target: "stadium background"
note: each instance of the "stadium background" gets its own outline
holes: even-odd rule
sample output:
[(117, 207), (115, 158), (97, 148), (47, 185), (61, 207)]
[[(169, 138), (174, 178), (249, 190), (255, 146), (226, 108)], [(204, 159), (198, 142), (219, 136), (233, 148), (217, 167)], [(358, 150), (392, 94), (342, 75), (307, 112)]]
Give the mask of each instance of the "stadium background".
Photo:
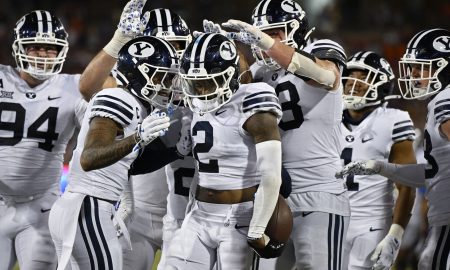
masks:
[[(450, 0), (433, 0), (429, 1), (421, 0), (368, 0), (364, 1), (346, 0), (297, 0), (305, 10), (311, 26), (316, 26), (316, 31), (312, 34), (316, 38), (328, 38), (336, 40), (344, 46), (348, 56), (359, 50), (373, 50), (385, 56), (391, 64), (397, 75), (397, 62), (403, 53), (407, 41), (417, 32), (424, 29), (438, 27), (450, 29)], [(115, 29), (122, 10), (127, 0), (78, 0), (74, 1), (62, 0), (0, 0), (0, 64), (15, 65), (14, 61), (11, 55), (11, 45), (13, 41), (13, 29), (16, 21), (23, 15), (35, 9), (45, 9), (50, 11), (61, 19), (69, 35), (69, 41), (70, 47), (63, 71), (67, 73), (81, 73), (86, 65), (103, 46), (108, 42)], [(202, 22), (204, 18), (219, 22), (223, 22), (230, 18), (239, 19), (249, 22), (252, 10), (259, 1), (252, 0), (147, 0), (147, 9), (163, 7), (172, 9), (184, 18), (191, 30), (202, 30)], [(391, 106), (408, 110), (415, 123), (416, 127), (422, 128), (424, 124), (423, 119), (426, 112), (425, 103), (417, 101), (405, 103), (401, 101), (390, 102)]]

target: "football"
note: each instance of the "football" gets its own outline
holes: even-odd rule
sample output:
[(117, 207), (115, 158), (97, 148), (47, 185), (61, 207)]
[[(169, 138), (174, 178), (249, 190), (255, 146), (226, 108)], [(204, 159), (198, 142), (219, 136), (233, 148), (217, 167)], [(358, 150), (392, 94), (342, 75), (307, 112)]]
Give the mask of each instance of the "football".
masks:
[(285, 199), (280, 195), (279, 195), (277, 204), (265, 230), (265, 234), (270, 237), (271, 240), (274, 240), (280, 243), (286, 243), (290, 236), (292, 230), (293, 224), (293, 218), (292, 213)]

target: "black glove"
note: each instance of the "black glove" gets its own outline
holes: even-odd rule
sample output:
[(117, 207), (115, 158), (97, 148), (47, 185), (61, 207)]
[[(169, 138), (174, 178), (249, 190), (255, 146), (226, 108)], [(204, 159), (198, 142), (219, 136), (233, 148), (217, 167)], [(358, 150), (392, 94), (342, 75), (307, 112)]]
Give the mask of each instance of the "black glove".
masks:
[(268, 244), (265, 247), (261, 248), (257, 248), (252, 245), (252, 242), (248, 241), (248, 243), (257, 254), (259, 256), (262, 258), (267, 258), (265, 259), (272, 258), (280, 257), (285, 247), (285, 243), (278, 242), (274, 240), (269, 240)]

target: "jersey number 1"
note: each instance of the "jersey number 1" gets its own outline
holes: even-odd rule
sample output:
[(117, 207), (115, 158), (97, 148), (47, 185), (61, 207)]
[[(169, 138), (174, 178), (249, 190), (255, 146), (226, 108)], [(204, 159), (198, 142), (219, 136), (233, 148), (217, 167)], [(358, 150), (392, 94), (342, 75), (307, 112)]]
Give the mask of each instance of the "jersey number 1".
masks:
[[(359, 183), (355, 182), (354, 181), (354, 175), (348, 175), (346, 179), (346, 180), (347, 189), (350, 191), (358, 191), (359, 189)], [(353, 149), (351, 148), (344, 148), (341, 154), (341, 159), (345, 160), (344, 161), (344, 165), (346, 165), (350, 163), (352, 159), (352, 155)]]

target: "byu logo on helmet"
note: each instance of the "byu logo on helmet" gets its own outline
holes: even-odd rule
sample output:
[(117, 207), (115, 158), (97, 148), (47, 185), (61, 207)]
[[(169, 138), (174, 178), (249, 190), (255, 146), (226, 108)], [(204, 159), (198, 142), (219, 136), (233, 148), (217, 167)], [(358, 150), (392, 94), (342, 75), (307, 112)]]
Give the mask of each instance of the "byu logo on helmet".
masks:
[(393, 74), (393, 73), (392, 69), (390, 65), (387, 61), (386, 59), (382, 58), (380, 58), (380, 63), (385, 70), (392, 74)]
[(147, 42), (139, 41), (131, 45), (128, 50), (129, 54), (135, 57), (148, 57), (154, 54), (155, 50), (153, 46), (149, 43)]
[(294, 1), (288, 0), (286, 0), (282, 2), (281, 6), (283, 10), (289, 13), (300, 13), (302, 10), (300, 5)]
[(236, 49), (234, 45), (229, 41), (224, 41), (220, 46), (220, 50), (219, 48), (220, 54), (220, 56), (225, 60), (232, 60), (236, 55)]
[(450, 36), (438, 36), (433, 42), (433, 46), (437, 51), (446, 52), (450, 52)]

